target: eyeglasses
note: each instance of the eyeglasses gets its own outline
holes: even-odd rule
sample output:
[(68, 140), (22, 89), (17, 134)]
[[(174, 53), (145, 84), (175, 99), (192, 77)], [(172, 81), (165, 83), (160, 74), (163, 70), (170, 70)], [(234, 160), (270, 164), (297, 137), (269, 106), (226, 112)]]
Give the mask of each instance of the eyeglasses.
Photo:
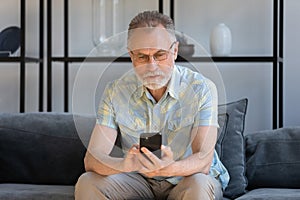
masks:
[(140, 53), (134, 54), (133, 51), (130, 51), (133, 56), (133, 60), (139, 63), (148, 63), (150, 61), (150, 57), (154, 57), (152, 58), (156, 61), (162, 61), (168, 59), (168, 54), (169, 56), (170, 51), (176, 42), (175, 40), (171, 45), (168, 50), (159, 50), (159, 51), (152, 55), (148, 55)]

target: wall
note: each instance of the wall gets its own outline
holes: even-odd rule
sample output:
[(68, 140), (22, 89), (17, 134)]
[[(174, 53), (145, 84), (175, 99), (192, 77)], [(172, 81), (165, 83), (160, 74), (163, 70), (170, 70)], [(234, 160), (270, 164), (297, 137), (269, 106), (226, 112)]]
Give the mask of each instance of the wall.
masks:
[[(0, 112), (19, 112), (19, 79), (20, 75), (19, 68), (19, 64), (11, 62), (12, 63), (0, 63)], [(26, 46), (27, 56), (38, 56), (37, 51), (39, 43), (37, 34), (38, 32), (38, 0), (31, 0), (29, 5), (26, 6), (27, 13), (26, 16), (26, 27), (27, 31), (26, 38)], [(37, 97), (38, 83), (38, 64), (34, 63), (26, 64), (26, 110), (31, 111), (38, 110), (38, 101)], [(10, 26), (20, 26), (20, 0), (2, 0), (0, 8), (0, 31)], [(17, 56), (20, 54), (19, 50), (11, 56)]]
[[(232, 31), (233, 41), (232, 55), (271, 55), (272, 51), (272, 0), (253, 0), (249, 1), (227, 0), (225, 5), (216, 0), (207, 1), (203, 0), (189, 0), (187, 1), (176, 1), (175, 20), (177, 30), (185, 33), (209, 52), (209, 35), (213, 27), (221, 22), (227, 24)], [(270, 129), (272, 125), (272, 65), (267, 63), (237, 63), (233, 64), (227, 63), (217, 63), (217, 69), (219, 70), (225, 86), (227, 101), (234, 101), (244, 97), (250, 99), (246, 121), (246, 131), (250, 132), (255, 130)], [(297, 10), (300, 6), (298, 0), (288, 0), (286, 6), (285, 65), (285, 125), (300, 125), (297, 105), (300, 95), (296, 88), (300, 81), (295, 75), (299, 74), (297, 49), (300, 44), (293, 40), (299, 33), (299, 27), (295, 26), (296, 20), (300, 18)], [(70, 0), (70, 56), (83, 56), (89, 54), (94, 47), (92, 37), (92, 0), (83, 1), (77, 0)], [(0, 84), (0, 110), (7, 112), (18, 112), (18, 65), (1, 63)], [(117, 14), (118, 32), (126, 30), (128, 22), (137, 12), (147, 9), (157, 9), (157, 1), (141, 0), (120, 0)], [(63, 49), (62, 31), (63, 25), (63, 12), (62, 1), (53, 1), (53, 54), (57, 56), (62, 55)], [(27, 69), (26, 112), (37, 111), (37, 74), (36, 65), (30, 64)], [(61, 63), (53, 63), (53, 111), (61, 112), (63, 108), (63, 72)], [(35, 54), (37, 47), (35, 40), (37, 31), (35, 15), (37, 2), (31, 1), (28, 7), (27, 37), (32, 45), (28, 47), (29, 54)], [(97, 100), (89, 101), (88, 96), (95, 95), (95, 91), (89, 88), (88, 83), (79, 90), (83, 94), (76, 96), (81, 101), (75, 101), (79, 112), (93, 112)], [(115, 64), (113, 69), (107, 69), (103, 82), (120, 76), (122, 71), (130, 69), (130, 63)], [(79, 63), (70, 64), (70, 96), (73, 95), (74, 82), (78, 79), (77, 74), (82, 68)], [(6, 1), (5, 6), (1, 6), (1, 12), (7, 16), (12, 12), (18, 12), (18, 0)], [(0, 17), (0, 29), (7, 24), (19, 24), (18, 14), (13, 17)], [(99, 75), (104, 72), (109, 63), (87, 64), (85, 68), (95, 69)], [(86, 80), (96, 81), (98, 77), (90, 78), (94, 75), (85, 73)], [(108, 24), (111, 24), (111, 13), (107, 12)], [(204, 63), (194, 63), (198, 66), (205, 67)], [(107, 35), (111, 35), (111, 28), (107, 28)], [(167, 0), (164, 7), (168, 10)], [(86, 106), (90, 104), (95, 104), (90, 108)], [(71, 103), (70, 110), (74, 109)]]
[(300, 81), (299, 77), (300, 73), (300, 63), (299, 59), (300, 55), (299, 46), (300, 48), (300, 42), (298, 38), (300, 34), (300, 28), (298, 20), (296, 20), (300, 18), (299, 7), (300, 9), (300, 0), (290, 0), (286, 2), (286, 17), (285, 26), (286, 30), (285, 37), (286, 38), (285, 43), (285, 50), (284, 52), (285, 56), (285, 60), (284, 64), (285, 68), (284, 72), (285, 74), (285, 91), (284, 98), (285, 104), (284, 111), (284, 126), (300, 126), (300, 106), (297, 105), (300, 101), (300, 94), (299, 87)]

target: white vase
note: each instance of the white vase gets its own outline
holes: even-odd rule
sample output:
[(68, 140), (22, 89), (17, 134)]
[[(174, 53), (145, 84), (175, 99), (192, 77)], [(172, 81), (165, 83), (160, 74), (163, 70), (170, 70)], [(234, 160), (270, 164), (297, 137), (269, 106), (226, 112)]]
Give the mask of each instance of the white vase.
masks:
[(210, 38), (210, 50), (212, 55), (215, 56), (226, 56), (230, 55), (232, 46), (232, 38), (230, 29), (223, 23), (221, 23), (214, 27), (211, 33)]

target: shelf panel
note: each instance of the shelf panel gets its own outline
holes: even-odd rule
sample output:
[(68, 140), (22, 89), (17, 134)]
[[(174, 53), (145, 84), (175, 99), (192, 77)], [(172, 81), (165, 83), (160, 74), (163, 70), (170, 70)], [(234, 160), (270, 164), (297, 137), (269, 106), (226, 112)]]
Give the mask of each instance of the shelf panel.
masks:
[(30, 63), (39, 63), (43, 62), (43, 59), (30, 57), (24, 57), (26, 58), (18, 57), (0, 57), (0, 63), (5, 62), (10, 62), (14, 63), (15, 61), (15, 63), (25, 61), (23, 62)]
[(128, 57), (52, 57), (52, 59), (51, 60), (55, 62), (131, 62), (131, 59)]
[(280, 59), (272, 56), (236, 56), (218, 57), (188, 57), (184, 58), (179, 56), (176, 61), (179, 62), (183, 62), (187, 61), (192, 62), (212, 62), (210, 61), (219, 62), (280, 62)]
[[(211, 61), (218, 62), (282, 62), (283, 60), (282, 58), (278, 58), (270, 56), (238, 56), (218, 57), (189, 57), (183, 58), (185, 57), (178, 56), (176, 62), (213, 62)], [(52, 61), (61, 62), (131, 62), (131, 61), (130, 57), (52, 57)]]

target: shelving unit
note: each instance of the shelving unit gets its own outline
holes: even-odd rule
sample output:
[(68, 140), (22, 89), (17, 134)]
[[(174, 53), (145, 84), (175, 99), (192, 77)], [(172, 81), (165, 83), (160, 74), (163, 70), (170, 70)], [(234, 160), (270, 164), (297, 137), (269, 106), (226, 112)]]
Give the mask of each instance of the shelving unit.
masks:
[(44, 81), (43, 76), (44, 71), (43, 70), (44, 42), (43, 43), (44, 37), (43, 38), (44, 31), (43, 26), (44, 12), (44, 0), (39, 0), (39, 58), (27, 57), (26, 54), (26, 43), (25, 39), (26, 31), (26, 0), (20, 0), (20, 52), (20, 56), (14, 57), (0, 57), (0, 63), (19, 63), (20, 67), (20, 87), (19, 112), (25, 112), (25, 83), (26, 63), (39, 63), (39, 101), (38, 110), (43, 112), (43, 85)]
[[(272, 74), (273, 81), (272, 85), (273, 89), (272, 98), (272, 110), (273, 114), (272, 123), (273, 129), (283, 127), (283, 50), (284, 30), (283, 32), (284, 24), (284, 0), (273, 0), (273, 55), (269, 56), (240, 56), (218, 57), (196, 57), (188, 59), (191, 62), (203, 62), (211, 60), (211, 59), (215, 62), (222, 62), (255, 63), (272, 63), (273, 67), (273, 76)], [(174, 14), (175, 0), (170, 0), (170, 16), (174, 21)], [(185, 60), (180, 58), (176, 61), (183, 61)]]
[[(273, 81), (272, 85), (273, 89), (272, 99), (273, 99), (272, 105), (273, 116), (272, 123), (273, 129), (278, 128), (283, 126), (283, 15), (283, 8), (284, 4), (283, 0), (273, 0), (273, 55), (269, 56), (240, 56), (218, 57), (195, 57), (189, 58), (189, 62), (205, 62), (213, 60), (215, 62), (251, 63), (272, 63), (273, 67)], [(118, 62), (131, 62), (130, 57), (95, 57), (91, 58), (81, 57), (69, 57), (68, 25), (69, 18), (68, 13), (68, 0), (64, 0), (64, 55), (61, 57), (52, 57), (52, 37), (51, 33), (52, 27), (52, 1), (48, 0), (47, 10), (48, 16), (47, 15), (48, 33), (48, 45), (47, 68), (48, 74), (47, 85), (47, 110), (52, 112), (52, 62), (64, 62), (64, 111), (68, 113), (68, 103), (69, 99), (68, 84), (69, 79), (68, 74), (69, 63), (79, 62), (107, 62), (111, 61)], [(170, 0), (170, 17), (174, 20), (174, 10), (175, 4), (174, 0)], [(163, 13), (163, 0), (158, 0), (158, 10)], [(177, 61), (182, 62), (187, 61), (183, 58), (178, 56)]]

